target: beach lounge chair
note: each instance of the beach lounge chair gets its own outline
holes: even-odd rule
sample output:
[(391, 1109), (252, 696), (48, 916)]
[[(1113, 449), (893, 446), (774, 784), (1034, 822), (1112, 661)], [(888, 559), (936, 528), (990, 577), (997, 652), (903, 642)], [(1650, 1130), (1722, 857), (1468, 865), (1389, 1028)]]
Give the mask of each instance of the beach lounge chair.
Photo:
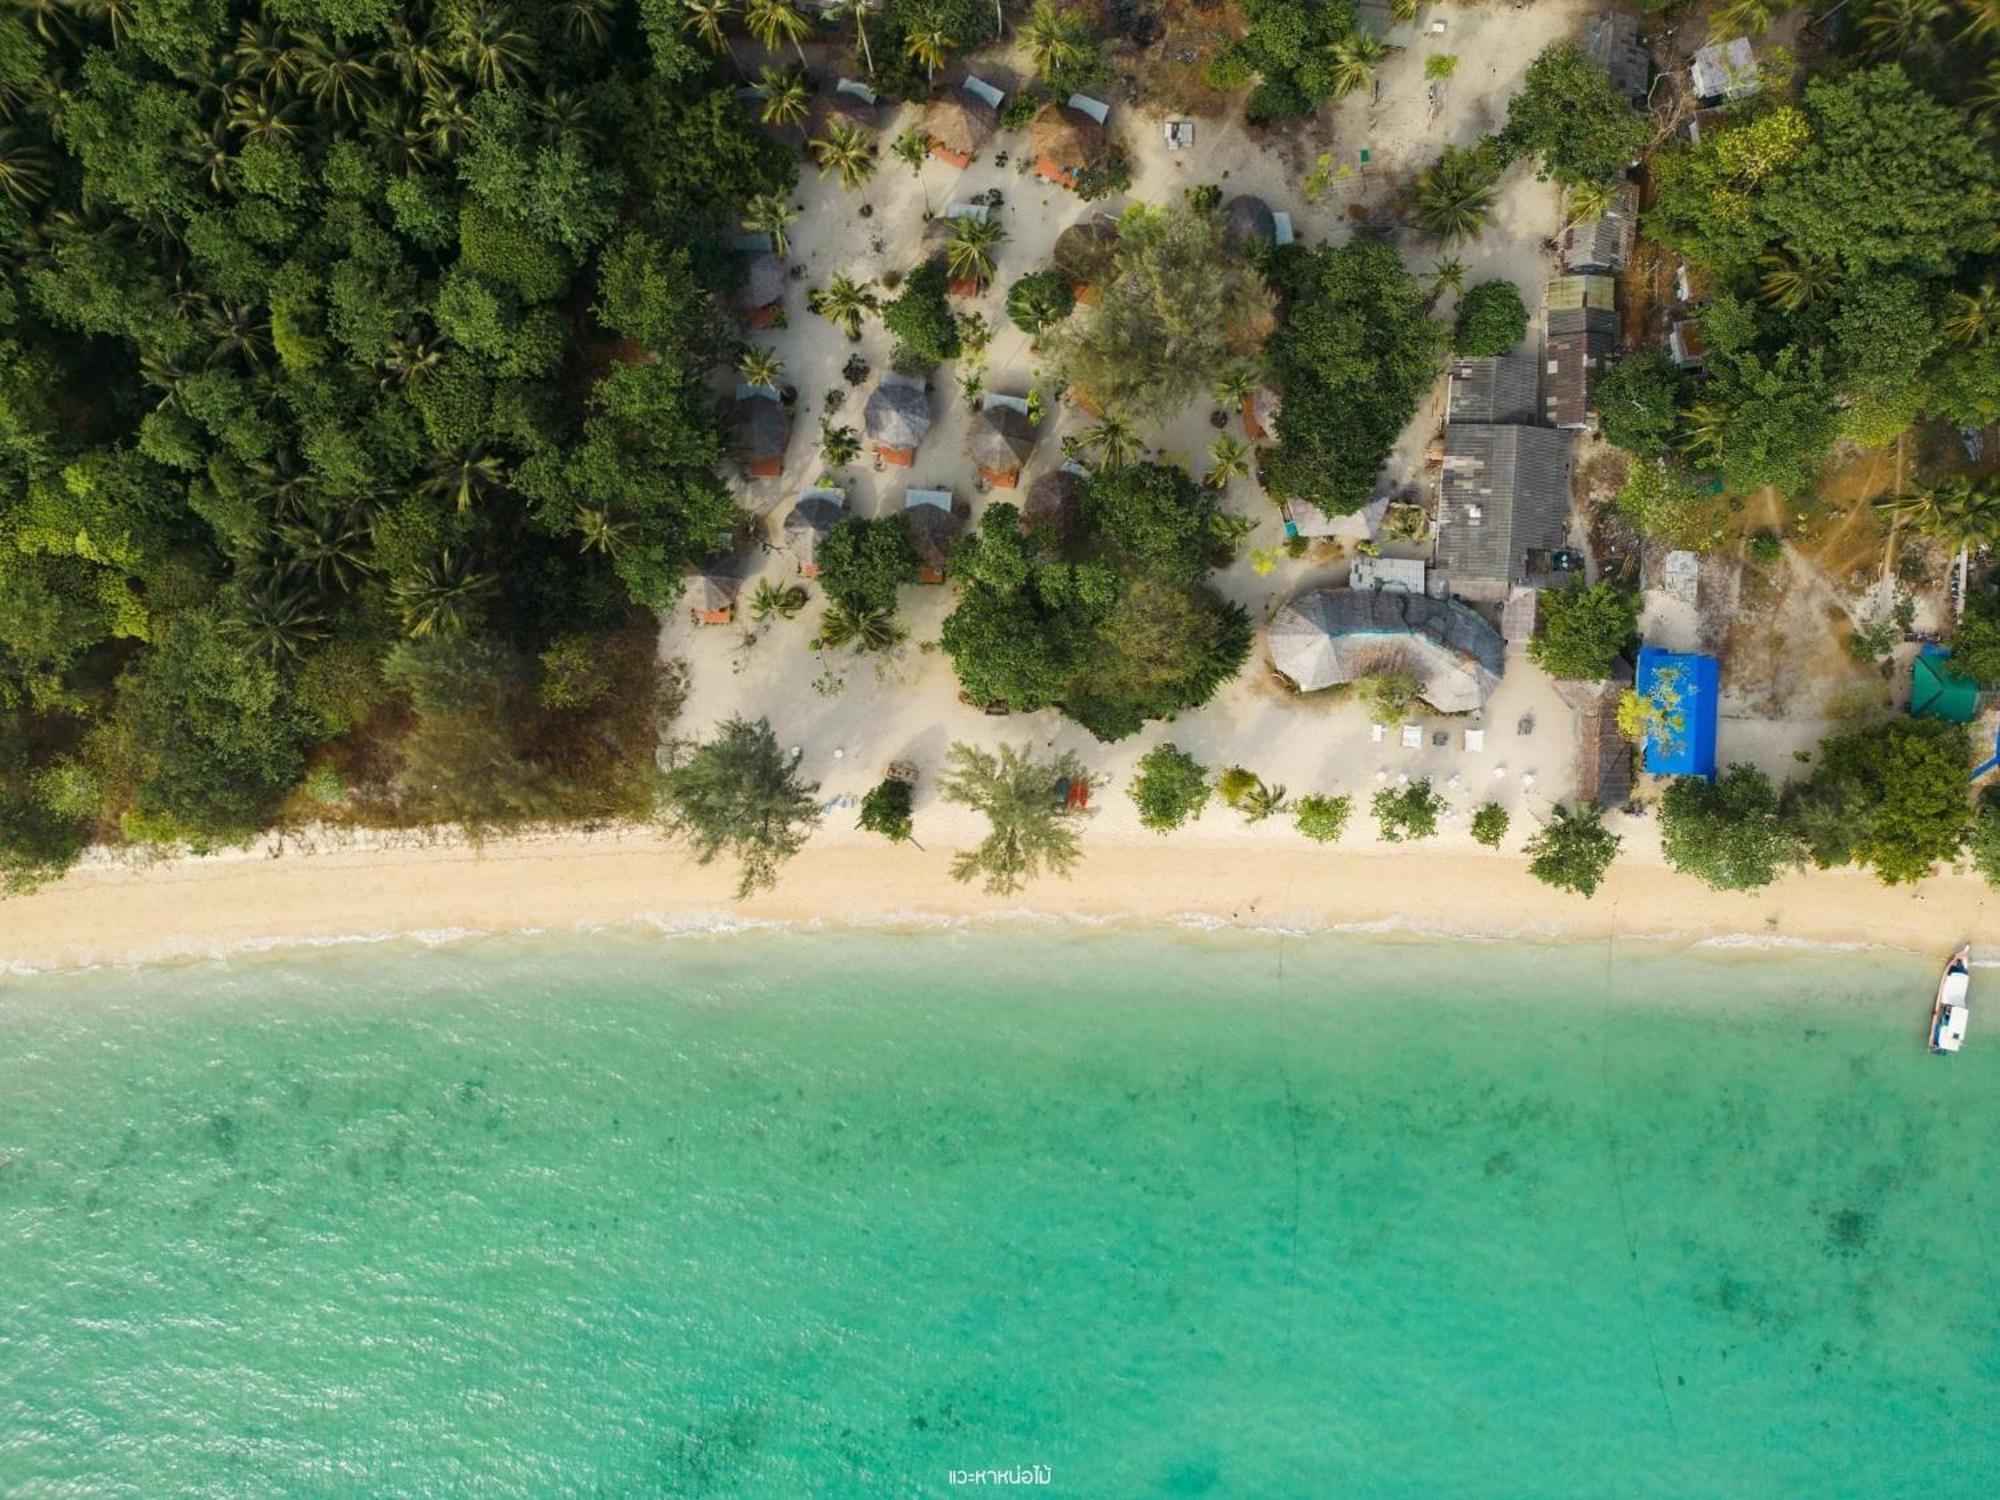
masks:
[(1374, 723), (1370, 725), (1371, 733), (1371, 742), (1378, 744), (1385, 742), (1386, 726), (1379, 723)]
[(1417, 749), (1421, 747), (1423, 738), (1420, 726), (1412, 724), (1404, 724), (1401, 729), (1401, 746), (1406, 749)]
[(1485, 731), (1480, 728), (1467, 728), (1464, 732), (1464, 749), (1469, 752), (1483, 752)]

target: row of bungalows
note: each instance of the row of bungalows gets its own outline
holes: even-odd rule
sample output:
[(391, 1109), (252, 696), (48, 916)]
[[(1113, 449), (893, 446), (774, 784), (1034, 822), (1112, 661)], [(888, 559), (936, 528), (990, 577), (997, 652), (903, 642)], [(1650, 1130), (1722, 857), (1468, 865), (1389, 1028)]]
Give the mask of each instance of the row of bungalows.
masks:
[[(1108, 123), (1110, 105), (1078, 92), (1061, 103), (1046, 103), (1029, 122), (1029, 142), (1033, 173), (1044, 182), (1076, 190), (1086, 171), (1111, 157), (1115, 149)], [(933, 157), (960, 170), (967, 169), (1000, 129), (1007, 93), (985, 79), (973, 75), (926, 106), (923, 128)]]

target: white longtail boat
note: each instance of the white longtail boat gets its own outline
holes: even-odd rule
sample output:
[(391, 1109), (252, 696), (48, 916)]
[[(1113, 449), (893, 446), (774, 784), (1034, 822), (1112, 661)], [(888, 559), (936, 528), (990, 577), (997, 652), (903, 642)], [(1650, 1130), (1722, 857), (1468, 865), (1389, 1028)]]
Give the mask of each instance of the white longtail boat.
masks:
[(1971, 974), (1971, 946), (1967, 945), (1960, 948), (1946, 965), (1938, 986), (1928, 1037), (1930, 1051), (1938, 1054), (1955, 1053), (1963, 1046), (1969, 1015), (1968, 997)]

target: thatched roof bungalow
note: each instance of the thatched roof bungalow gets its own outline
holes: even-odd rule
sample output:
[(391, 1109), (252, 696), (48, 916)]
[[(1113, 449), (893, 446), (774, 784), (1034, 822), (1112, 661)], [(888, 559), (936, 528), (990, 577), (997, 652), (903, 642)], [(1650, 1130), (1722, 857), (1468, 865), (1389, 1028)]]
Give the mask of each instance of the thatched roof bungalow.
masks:
[(1071, 285), (1076, 301), (1088, 304), (1096, 301), (1100, 290), (1115, 280), (1117, 273), (1118, 228), (1115, 221), (1094, 212), (1090, 217), (1063, 230), (1054, 241), (1051, 253), (1053, 266)]
[(782, 522), (782, 534), (786, 545), (798, 561), (802, 575), (811, 579), (819, 574), (818, 551), (832, 531), (848, 514), (844, 494), (832, 489), (811, 489), (804, 493)]
[(945, 581), (951, 549), (959, 533), (959, 522), (951, 493), (943, 490), (912, 489), (906, 491), (903, 515), (909, 538), (920, 559), (919, 582), (939, 585)]
[(884, 462), (899, 467), (908, 467), (931, 424), (928, 394), (921, 384), (892, 376), (884, 376), (864, 407), (864, 426), (867, 438)]
[(924, 125), (933, 156), (961, 169), (967, 167), (998, 128), (998, 109), (970, 92), (961, 89), (931, 103), (926, 110)]
[(765, 251), (748, 256), (743, 282), (736, 295), (735, 301), (746, 325), (754, 329), (769, 328), (779, 321), (788, 273), (785, 262), (773, 252)]
[(1050, 527), (1065, 541), (1073, 536), (1078, 524), (1078, 505), (1087, 475), (1079, 465), (1069, 462), (1039, 477), (1028, 489), (1023, 507), (1023, 523), (1030, 527)]
[(1105, 125), (1083, 112), (1065, 105), (1050, 104), (1044, 107), (1031, 124), (1030, 139), (1035, 174), (1044, 181), (1073, 189), (1081, 172), (1103, 156), (1108, 141)]
[(1464, 713), (1479, 708), (1500, 682), (1506, 647), (1498, 633), (1473, 611), (1458, 603), (1395, 590), (1329, 589), (1304, 594), (1278, 610), (1268, 631), (1272, 666), (1302, 692), (1311, 692), (1391, 671), (1409, 673), (1419, 681), (1421, 697), (1440, 713)]
[(730, 426), (732, 449), (746, 476), (755, 479), (780, 477), (784, 458), (791, 434), (791, 415), (780, 400), (760, 393), (738, 398), (732, 407)]
[(967, 449), (983, 480), (994, 487), (1012, 489), (1018, 484), (1021, 468), (1033, 450), (1037, 429), (1024, 411), (1012, 404), (996, 401), (989, 404), (974, 417), (968, 432)]
[(1246, 434), (1253, 442), (1275, 441), (1275, 426), (1281, 406), (1281, 399), (1278, 393), (1267, 388), (1258, 388), (1244, 397), (1241, 409), (1241, 416)]
[(727, 625), (733, 620), (736, 599), (742, 583), (728, 559), (709, 565), (691, 579), (687, 591), (692, 616), (697, 623), (705, 625)]

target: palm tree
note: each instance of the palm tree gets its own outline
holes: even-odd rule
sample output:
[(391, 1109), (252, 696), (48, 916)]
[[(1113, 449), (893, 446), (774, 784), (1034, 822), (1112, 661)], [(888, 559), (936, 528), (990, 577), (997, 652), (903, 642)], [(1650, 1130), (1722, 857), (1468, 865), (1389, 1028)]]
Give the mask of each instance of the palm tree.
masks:
[(497, 89), (516, 83), (534, 66), (534, 38), (514, 27), (511, 11), (503, 4), (479, 4), (463, 13), (453, 29), (459, 64), (482, 88)]
[(421, 566), (415, 575), (395, 578), (389, 588), (407, 635), (416, 639), (462, 633), (485, 596), (497, 585), (496, 576), (475, 569), (469, 559), (446, 548), (434, 562)]
[(1141, 450), (1138, 438), (1130, 423), (1115, 414), (1107, 414), (1096, 423), (1079, 434), (1079, 442), (1086, 449), (1094, 452), (1105, 469), (1115, 469), (1128, 465), (1136, 460)]
[(853, 462), (859, 457), (861, 450), (860, 440), (854, 428), (844, 424), (837, 424), (823, 418), (820, 425), (820, 449), (822, 461), (830, 469), (840, 469)]
[(784, 257), (789, 247), (789, 226), (798, 219), (798, 212), (781, 193), (764, 193), (753, 197), (747, 205), (743, 223), (750, 230), (766, 233), (770, 236), (774, 253)]
[(836, 19), (844, 17), (851, 22), (855, 30), (857, 42), (867, 73), (873, 78), (875, 72), (867, 27), (867, 22), (872, 9), (871, 0), (836, 0), (826, 14)]
[(1876, 0), (1862, 17), (1861, 28), (1871, 51), (1879, 55), (1901, 55), (1935, 49), (1937, 31), (1950, 16), (1948, 0)]
[(315, 607), (306, 589), (267, 582), (246, 589), (242, 596), (242, 622), (249, 632), (253, 648), (273, 667), (298, 656), (309, 646), (327, 638), (326, 615)]
[(107, 30), (114, 49), (121, 48), (129, 41), (133, 22), (136, 16), (137, 0), (79, 0), (79, 9), (95, 24), (101, 25)]
[(767, 66), (761, 70), (755, 89), (762, 102), (759, 119), (764, 123), (786, 128), (799, 124), (806, 118), (810, 96), (810, 86), (803, 71), (795, 67), (778, 68)]
[(560, 149), (565, 142), (572, 141), (594, 151), (602, 142), (602, 132), (592, 122), (591, 110), (583, 94), (575, 88), (551, 87), (543, 90), (538, 101), (537, 116), (538, 122), (537, 139), (551, 149)]
[(238, 89), (229, 97), (228, 126), (240, 134), (246, 144), (285, 145), (300, 133), (303, 108), (298, 101), (286, 98), (279, 87), (268, 82), (255, 90)]
[(1420, 171), (1412, 191), (1412, 217), (1420, 231), (1447, 244), (1475, 237), (1487, 224), (1493, 197), (1494, 175), (1487, 157), (1480, 150), (1447, 146), (1437, 161)]
[(1709, 36), (1711, 40), (1726, 41), (1741, 37), (1762, 37), (1774, 18), (1790, 8), (1788, 0), (1729, 0), (1710, 15)]
[(1428, 274), (1429, 283), (1428, 300), (1433, 306), (1447, 289), (1457, 294), (1463, 291), (1467, 270), (1465, 263), (1457, 258), (1447, 257), (1437, 261)]
[(405, 174), (426, 173), (436, 162), (436, 137), (407, 99), (398, 98), (393, 104), (375, 106), (369, 111), (363, 126), (364, 135), (392, 169)]
[(233, 303), (224, 303), (212, 309), (200, 320), (213, 341), (209, 349), (207, 363), (213, 366), (235, 359), (252, 369), (260, 368), (271, 349), (269, 324), (253, 310)]
[(905, 33), (904, 52), (911, 60), (925, 67), (929, 78), (934, 80), (937, 71), (944, 67), (955, 44), (953, 35), (946, 27), (941, 16), (935, 11), (928, 11), (912, 21)]
[(501, 484), (505, 476), (504, 464), (499, 457), (474, 444), (462, 449), (457, 455), (436, 457), (429, 470), (428, 489), (433, 495), (454, 500), (457, 511), (470, 510), (473, 502)]
[(473, 118), (462, 91), (455, 86), (449, 86), (426, 93), (420, 121), (429, 131), (439, 153), (449, 158), (469, 140), (473, 124)]
[(1038, 74), (1045, 79), (1058, 70), (1082, 62), (1086, 52), (1082, 22), (1075, 14), (1059, 10), (1048, 0), (1036, 0), (1028, 22), (1020, 34)]
[(767, 346), (750, 346), (743, 349), (738, 358), (738, 372), (747, 384), (758, 387), (776, 388), (783, 371), (783, 360), (776, 350)]
[(38, 36), (45, 42), (53, 44), (73, 43), (76, 39), (69, 6), (64, 0), (17, 0), (11, 8), (31, 21)]
[[(24, 137), (17, 127), (0, 128), (0, 193), (17, 206), (25, 208), (42, 198), (48, 191), (51, 181), (52, 159), (48, 148)], [(224, 138), (221, 149), (227, 162), (227, 144)]]
[(683, 0), (687, 13), (683, 20), (683, 28), (694, 34), (717, 55), (728, 54), (734, 62), (734, 54), (724, 29), (724, 24), (735, 12), (734, 0)]
[(807, 301), (811, 310), (842, 329), (850, 341), (859, 341), (864, 316), (879, 312), (881, 304), (870, 283), (859, 282), (845, 273), (835, 274), (826, 290), (812, 292)]
[(795, 46), (802, 67), (805, 62), (801, 41), (811, 32), (811, 24), (794, 0), (747, 0), (746, 24), (753, 35), (767, 50), (774, 51), (786, 42)]
[(862, 652), (880, 652), (891, 648), (904, 639), (906, 633), (892, 610), (876, 606), (860, 605), (834, 600), (823, 614), (818, 638), (821, 647), (833, 649), (849, 645)]
[(1208, 486), (1220, 490), (1226, 488), (1233, 479), (1250, 474), (1252, 449), (1248, 443), (1226, 432), (1216, 439), (1210, 449), (1210, 465), (1204, 476), (1204, 481)]
[(347, 40), (328, 41), (310, 33), (301, 39), (300, 50), (303, 59), (300, 69), (300, 87), (333, 116), (358, 119), (366, 102), (373, 97), (378, 70), (360, 49)]
[(1728, 422), (1727, 415), (1711, 403), (1698, 401), (1686, 407), (1681, 414), (1677, 444), (1683, 452), (1698, 461), (1711, 457), (1719, 451)]
[(1615, 186), (1608, 181), (1572, 185), (1567, 191), (1565, 206), (1568, 220), (1560, 233), (1589, 221), (1603, 218), (1610, 211), (1616, 192)]
[(2000, 59), (1989, 62), (1982, 78), (1973, 88), (1968, 98), (1968, 106), (1975, 121), (1989, 131), (2000, 124)]
[(2000, 0), (1961, 0), (1960, 8), (1967, 13), (1967, 18), (1959, 34), (1960, 40), (1982, 43), (2000, 40)]
[(389, 67), (403, 85), (406, 93), (423, 92), (443, 87), (450, 82), (449, 68), (435, 34), (427, 29), (421, 32), (412, 31), (406, 23), (398, 19), (387, 27), (387, 39), (382, 54)]
[(1341, 98), (1368, 86), (1374, 79), (1377, 67), (1387, 53), (1386, 45), (1369, 33), (1356, 32), (1332, 45), (1330, 75), (1335, 98)]
[(912, 126), (906, 129), (897, 136), (890, 146), (890, 154), (910, 168), (919, 182), (923, 197), (925, 218), (929, 218), (927, 187), (923, 182), (922, 171), (930, 155), (931, 148), (929, 138), (921, 128)]
[(1981, 284), (1975, 292), (1954, 291), (1949, 297), (1943, 331), (1949, 341), (1959, 346), (1982, 347), (2000, 330), (2000, 296), (1995, 283), (1990, 281)]
[(610, 41), (619, 0), (561, 0), (556, 7), (561, 33), (566, 41), (580, 47), (602, 48)]
[(288, 549), (293, 570), (311, 579), (322, 592), (331, 595), (350, 594), (362, 578), (374, 570), (371, 555), (373, 517), (365, 505), (353, 505), (302, 520), (280, 523), (275, 530)]
[(1258, 389), (1260, 382), (1258, 373), (1255, 368), (1246, 364), (1237, 364), (1232, 366), (1217, 380), (1212, 392), (1214, 400), (1221, 406), (1232, 410), (1236, 409)]
[(2000, 543), (2000, 483), (1958, 476), (1900, 498), (1877, 501), (1878, 507), (1923, 532), (1957, 546)]
[(1794, 258), (1781, 251), (1771, 251), (1759, 257), (1759, 264), (1765, 268), (1759, 282), (1760, 296), (1785, 312), (1796, 313), (1829, 293), (1840, 281), (1840, 267), (1829, 258), (1808, 257)]
[(855, 190), (872, 175), (877, 165), (876, 150), (871, 136), (862, 128), (843, 122), (833, 122), (825, 135), (809, 142), (816, 156), (822, 177), (831, 170), (837, 172), (844, 187), (849, 190)]
[(945, 248), (947, 268), (954, 280), (974, 282), (983, 285), (992, 277), (995, 267), (993, 251), (1007, 237), (998, 221), (990, 217), (983, 219), (968, 216), (954, 220)]
[(581, 550), (587, 553), (597, 552), (615, 560), (625, 551), (632, 534), (631, 522), (616, 517), (608, 509), (600, 507), (580, 507), (576, 513), (576, 523), (581, 542)]
[(753, 619), (761, 623), (777, 618), (791, 619), (804, 607), (808, 599), (807, 591), (799, 585), (780, 585), (769, 579), (760, 579), (750, 601), (749, 611)]

